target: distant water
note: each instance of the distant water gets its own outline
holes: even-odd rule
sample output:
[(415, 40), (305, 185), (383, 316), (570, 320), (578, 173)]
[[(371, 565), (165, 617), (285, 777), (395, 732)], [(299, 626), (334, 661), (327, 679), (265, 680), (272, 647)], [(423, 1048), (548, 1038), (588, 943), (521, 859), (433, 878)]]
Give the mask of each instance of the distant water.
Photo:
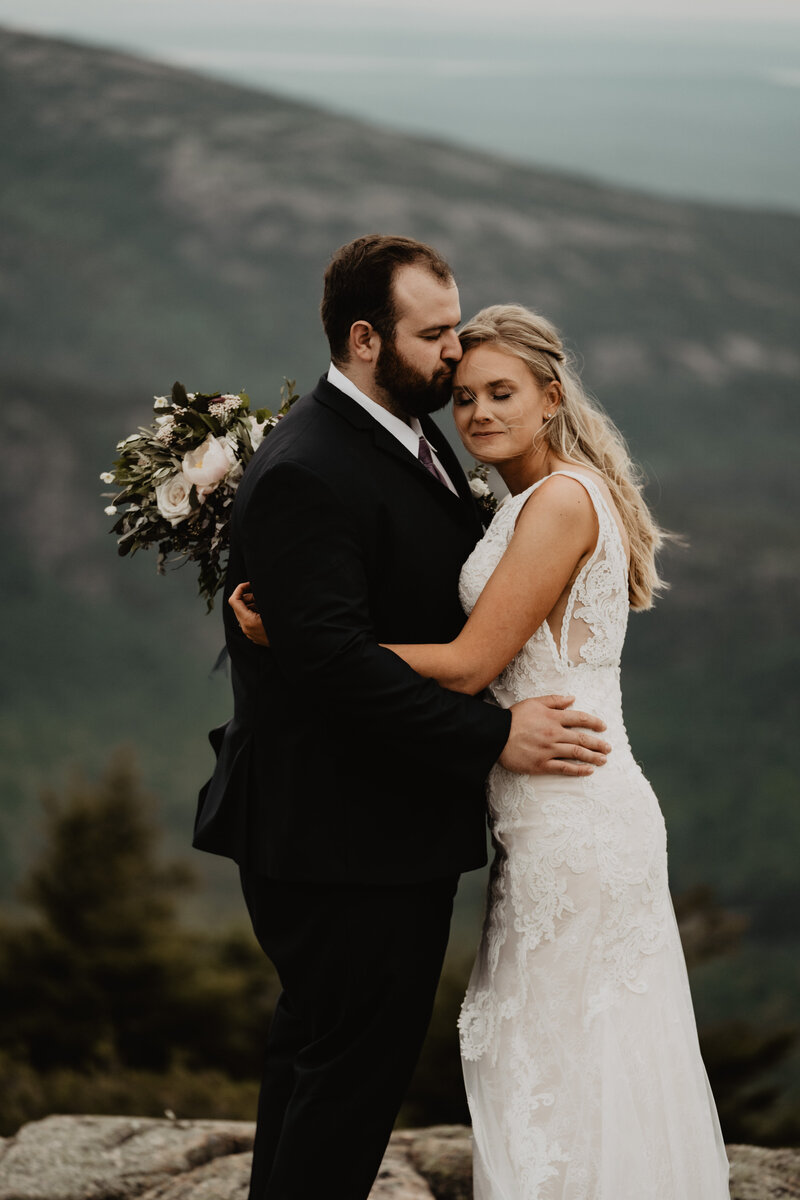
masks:
[(177, 45), (160, 47), (159, 55), (248, 84), (274, 89), (397, 128), (445, 138), (523, 160), (669, 195), (761, 207), (800, 209), (800, 24), (782, 31), (741, 28), (626, 32), (528, 28), (517, 35), (508, 27), (488, 33), (452, 32), (425, 40), (418, 34), (396, 30), (380, 38), (374, 31), (358, 40), (340, 31), (278, 28), (251, 38), (217, 33), (212, 44), (184, 30)]
[(780, 27), (725, 23), (627, 27), (609, 22), (594, 26), (501, 21), (482, 31), (424, 22), (418, 11), (404, 26), (396, 5), (383, 10), (384, 24), (373, 22), (358, 33), (336, 21), (334, 8), (312, 22), (292, 14), (292, 6), (253, 6), (249, 25), (188, 22), (171, 28), (139, 7), (136, 29), (115, 27), (109, 14), (107, 28), (61, 29), (67, 34), (108, 41), (237, 82), (277, 91), (385, 125), (458, 142), (522, 160), (671, 196), (800, 211), (800, 21)]

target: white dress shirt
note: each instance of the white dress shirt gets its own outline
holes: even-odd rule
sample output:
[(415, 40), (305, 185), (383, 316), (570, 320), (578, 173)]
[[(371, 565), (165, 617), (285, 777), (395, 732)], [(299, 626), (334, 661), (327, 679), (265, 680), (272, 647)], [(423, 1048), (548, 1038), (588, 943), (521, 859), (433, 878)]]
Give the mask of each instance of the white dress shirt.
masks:
[(330, 383), (356, 402), (376, 420), (404, 446), (408, 449), (414, 458), (419, 458), (419, 441), (421, 437), (425, 440), (431, 452), (432, 459), (443, 480), (452, 492), (458, 496), (457, 490), (438, 458), (435, 450), (423, 433), (419, 420), (413, 417), (406, 422), (367, 396), (345, 375), (331, 362), (328, 372), (327, 378)]

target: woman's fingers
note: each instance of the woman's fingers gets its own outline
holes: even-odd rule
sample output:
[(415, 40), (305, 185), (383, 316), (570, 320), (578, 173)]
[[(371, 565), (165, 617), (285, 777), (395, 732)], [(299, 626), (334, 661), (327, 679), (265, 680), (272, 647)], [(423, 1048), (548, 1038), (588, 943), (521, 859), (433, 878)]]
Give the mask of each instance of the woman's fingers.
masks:
[(229, 605), (236, 611), (237, 604), (243, 603), (245, 598), (245, 590), (248, 589), (248, 593), (252, 598), (252, 594), (249, 590), (251, 586), (249, 580), (239, 584), (234, 590), (228, 600)]
[(233, 591), (228, 602), (234, 613), (243, 634), (254, 643), (263, 646), (269, 646), (269, 642), (259, 615), (254, 603), (253, 593), (246, 590), (250, 588), (249, 581), (239, 584)]

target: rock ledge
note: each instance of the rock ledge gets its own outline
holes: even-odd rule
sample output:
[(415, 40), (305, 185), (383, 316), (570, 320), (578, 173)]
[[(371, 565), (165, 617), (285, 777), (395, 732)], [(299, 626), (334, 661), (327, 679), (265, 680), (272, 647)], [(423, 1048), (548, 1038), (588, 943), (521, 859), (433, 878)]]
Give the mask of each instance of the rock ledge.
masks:
[[(52, 1116), (25, 1126), (13, 1137), (0, 1140), (0, 1200), (246, 1200), (254, 1126), (245, 1122), (82, 1116)], [(470, 1133), (464, 1126), (445, 1126), (419, 1130), (401, 1130), (393, 1134), (370, 1200), (471, 1200)], [(731, 1146), (731, 1200), (800, 1200), (800, 1149), (769, 1150), (750, 1146)]]

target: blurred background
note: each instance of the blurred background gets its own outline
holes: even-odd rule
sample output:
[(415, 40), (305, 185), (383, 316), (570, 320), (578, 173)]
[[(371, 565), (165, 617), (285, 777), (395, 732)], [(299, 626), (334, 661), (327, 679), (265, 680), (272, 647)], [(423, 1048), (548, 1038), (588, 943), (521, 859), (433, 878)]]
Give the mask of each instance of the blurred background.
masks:
[[(144, 0), (120, 7), (90, 0), (0, 0), (0, 395), (2, 399), (0, 833), (0, 1135), (52, 1110), (253, 1117), (262, 1041), (278, 986), (249, 935), (233, 865), (189, 850), (196, 795), (213, 764), (204, 734), (230, 714), (229, 683), (213, 666), (222, 641), (220, 613), (205, 614), (191, 569), (157, 578), (153, 556), (118, 559), (98, 475), (113, 464), (116, 441), (151, 419), (151, 399), (179, 379), (191, 390), (248, 390), (256, 406), (276, 407), (284, 375), (304, 393), (328, 365), (317, 314), (323, 269), (333, 248), (365, 231), (398, 232), (433, 242), (455, 267), (465, 316), (487, 303), (517, 299), (556, 320), (582, 363), (585, 382), (622, 428), (648, 477), (648, 496), (661, 521), (688, 539), (663, 562), (672, 588), (651, 614), (633, 616), (623, 672), (630, 739), (661, 799), (669, 831), (671, 874), (706, 1060), (729, 1141), (800, 1142), (800, 770), (797, 760), (800, 227), (800, 10), (778, 0), (610, 1), (602, 7), (566, 0), (551, 12), (528, 0), (280, 3), (249, 0)], [(478, 872), (462, 879), (451, 947), (430, 1036), (401, 1119), (412, 1124), (465, 1120), (454, 1024), (480, 925), (485, 879)]]

